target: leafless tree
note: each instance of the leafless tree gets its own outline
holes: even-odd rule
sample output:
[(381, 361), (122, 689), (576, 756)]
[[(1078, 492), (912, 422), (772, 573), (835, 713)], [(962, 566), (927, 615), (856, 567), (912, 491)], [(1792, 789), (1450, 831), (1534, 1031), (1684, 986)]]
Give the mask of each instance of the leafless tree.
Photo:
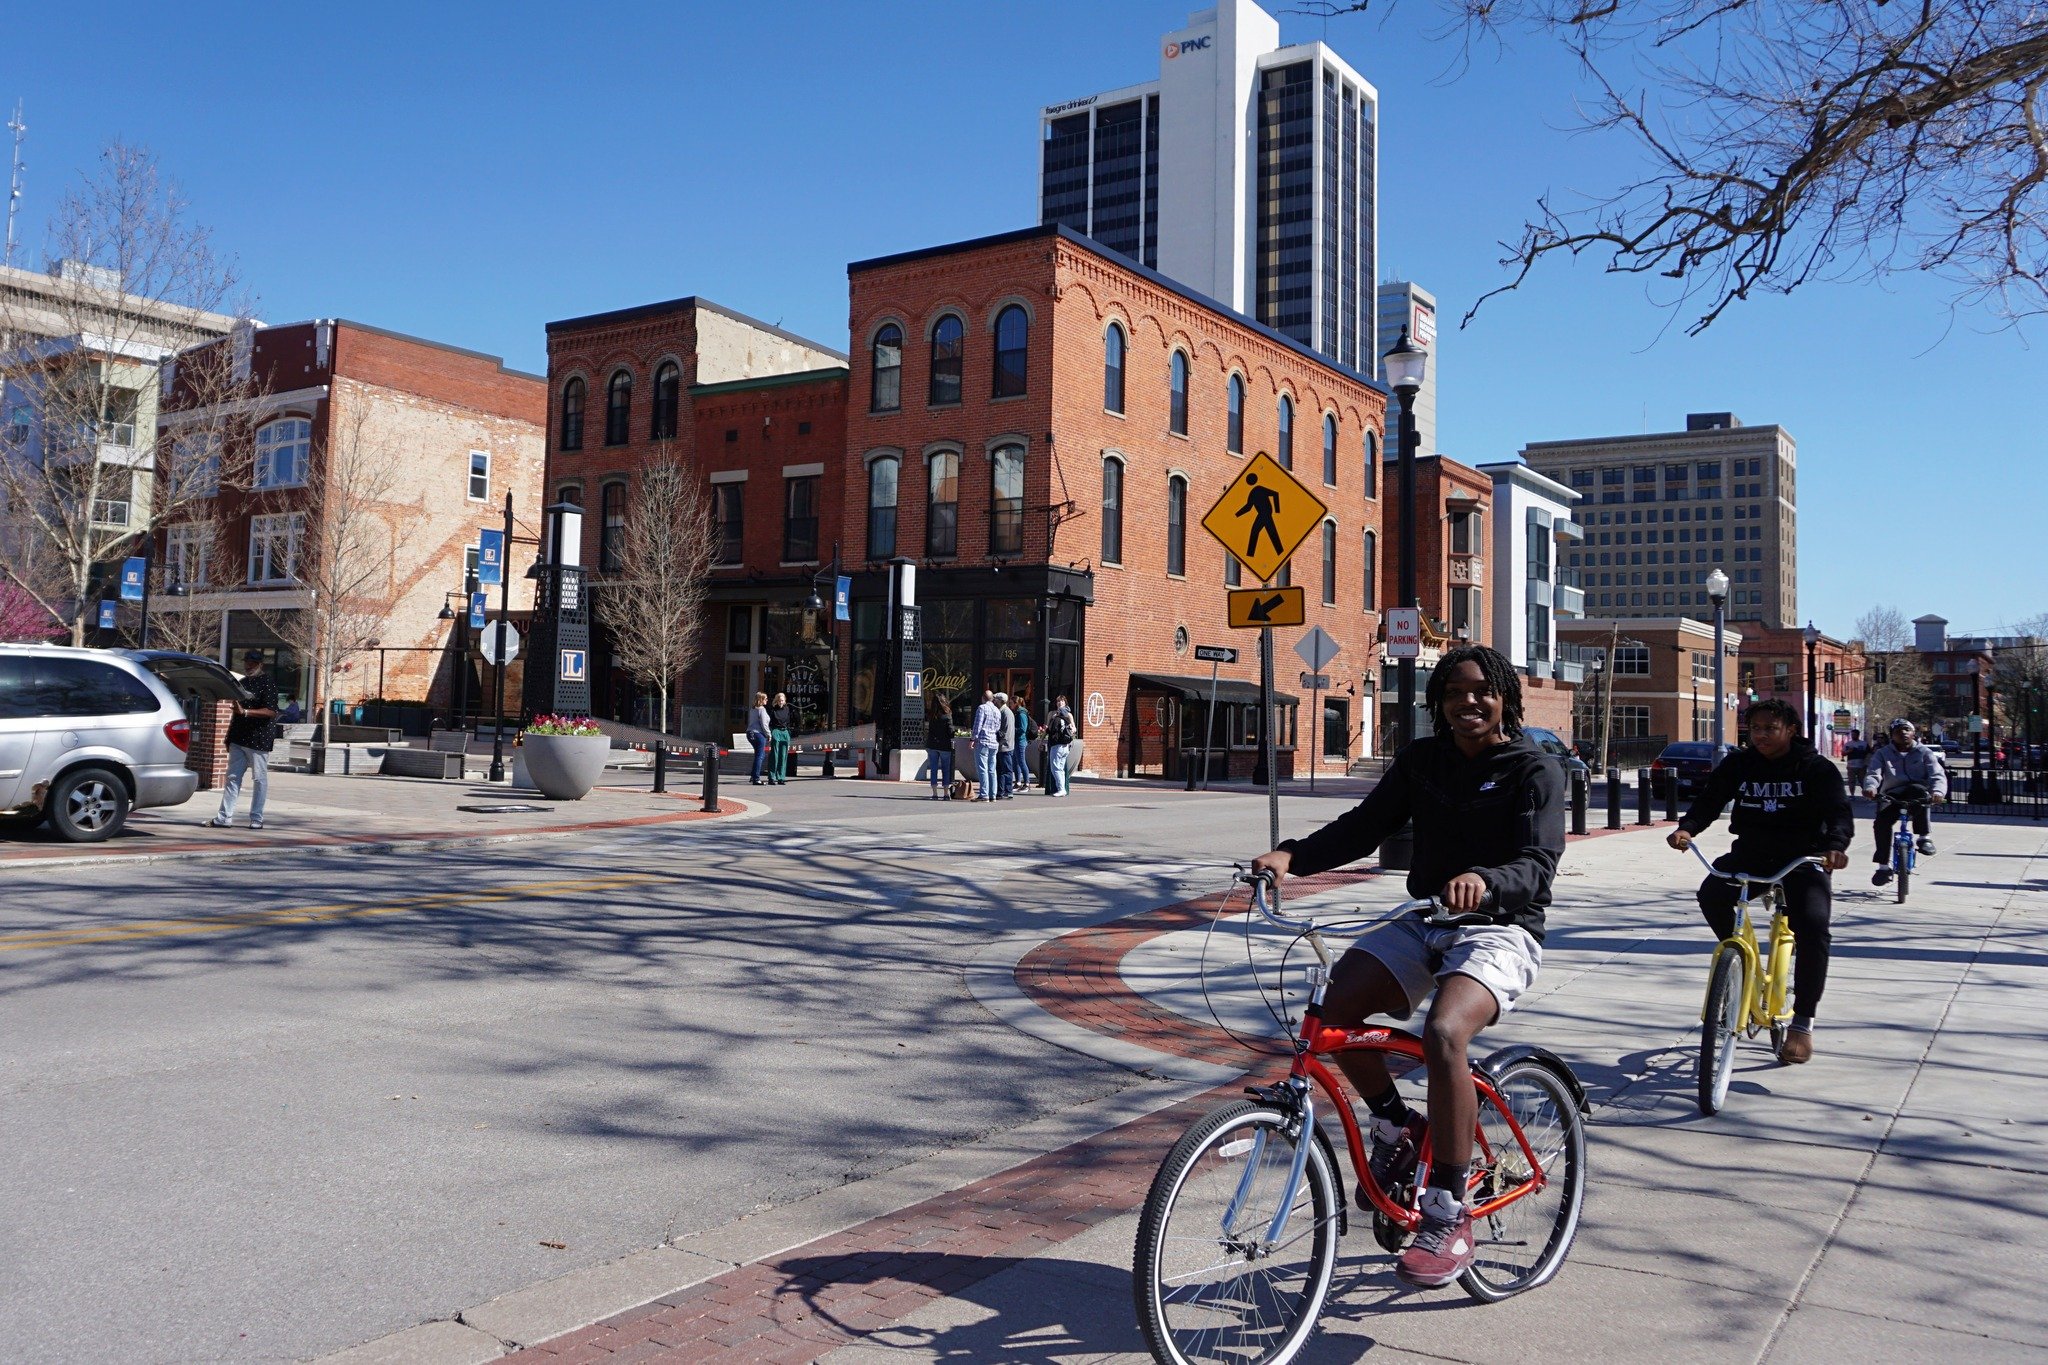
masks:
[(1996, 650), (1990, 680), (1997, 689), (1997, 704), (2003, 732), (2026, 738), (2026, 719), (2029, 712), (2039, 717), (2048, 707), (2048, 613), (2042, 613), (2013, 624), (2008, 633), (2017, 637), (2017, 645)]
[(1913, 629), (1898, 608), (1880, 604), (1863, 613), (1856, 622), (1856, 638), (1863, 646), (1866, 654), (1865, 695), (1870, 738), (1881, 738), (1883, 728), (1894, 717), (1906, 717), (1924, 725), (1933, 714), (1931, 674), (1926, 662), (1912, 650)]
[[(1434, 0), (1445, 38), (1461, 56), (1531, 34), (1561, 42), (1580, 62), (1599, 94), (1580, 119), (1588, 130), (1619, 134), (1635, 143), (1645, 168), (1623, 184), (1563, 206), (1546, 195), (1503, 261), (1513, 278), (1481, 299), (1516, 288), (1546, 258), (1594, 253), (1610, 271), (1670, 282), (1667, 305), (1701, 309), (1688, 329), (1696, 333), (1755, 292), (1789, 293), (1808, 281), (1935, 271), (1956, 281), (1960, 304), (1981, 304), (2010, 321), (2048, 308), (2048, 18), (2033, 0), (1842, 0)], [(1304, 7), (1320, 15), (1368, 10), (1373, 0), (1329, 0)]]
[(362, 385), (338, 379), (332, 387), (327, 438), (312, 447), (306, 486), (274, 494), (275, 511), (293, 517), (292, 577), (298, 586), (293, 605), (261, 612), (262, 620), (313, 666), (320, 709), (318, 743), (325, 744), (335, 675), (343, 663), (380, 637), (398, 596), (396, 566), (412, 525), (419, 524), (420, 508), (395, 501), (407, 450), (384, 428)]
[(1896, 607), (1888, 605), (1877, 605), (1860, 615), (1855, 624), (1856, 637), (1868, 652), (1879, 654), (1895, 653), (1907, 649), (1913, 641), (1911, 626)]
[(599, 614), (613, 638), (619, 665), (657, 691), (659, 703), (658, 729), (666, 734), (670, 723), (669, 698), (675, 683), (699, 655), (709, 575), (720, 542), (712, 501), (695, 468), (664, 447), (641, 471), (638, 492), (626, 515), (615, 567), (598, 585)]
[[(189, 425), (179, 439), (204, 454), (183, 460), (158, 434), (155, 413), (173, 351), (229, 332), (248, 311), (235, 302), (235, 271), (215, 253), (208, 230), (190, 223), (184, 198), (146, 151), (116, 142), (103, 152), (97, 174), (82, 179), (59, 202), (49, 228), (53, 266), (47, 276), (10, 271), (0, 292), (0, 371), (8, 407), (0, 436), (0, 573), (82, 644), (98, 591), (120, 559), (143, 553), (149, 536), (219, 485), (239, 482), (239, 471), (214, 433)], [(190, 402), (207, 405), (218, 423), (235, 422), (248, 386), (246, 374), (229, 361), (181, 377)]]

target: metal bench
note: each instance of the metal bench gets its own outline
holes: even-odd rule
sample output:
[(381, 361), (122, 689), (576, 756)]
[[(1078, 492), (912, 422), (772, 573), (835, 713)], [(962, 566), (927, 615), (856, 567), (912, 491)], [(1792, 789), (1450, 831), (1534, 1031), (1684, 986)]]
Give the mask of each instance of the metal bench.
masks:
[(461, 780), (464, 776), (464, 755), (459, 753), (407, 748), (392, 748), (384, 751), (379, 771), (381, 775), (414, 777), (444, 780)]

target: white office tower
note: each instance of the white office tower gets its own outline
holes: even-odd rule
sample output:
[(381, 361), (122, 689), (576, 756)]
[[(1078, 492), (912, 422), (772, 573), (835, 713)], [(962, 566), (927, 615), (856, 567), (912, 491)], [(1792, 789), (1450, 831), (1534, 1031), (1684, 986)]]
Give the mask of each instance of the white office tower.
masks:
[[(1409, 331), (1411, 343), (1429, 352), (1423, 380), (1413, 400), (1419, 459), (1438, 454), (1436, 438), (1438, 390), (1441, 354), (1437, 344), (1436, 299), (1427, 291), (1409, 282), (1388, 282), (1378, 288), (1378, 333), (1382, 352), (1394, 345), (1404, 327)], [(1383, 360), (1376, 357), (1366, 369), (1384, 382), (1386, 378)], [(1387, 444), (1387, 457), (1398, 458), (1398, 451), (1391, 440)], [(1388, 418), (1391, 436), (1394, 418), (1391, 411)]]
[(1373, 374), (1380, 348), (1375, 328), (1377, 93), (1353, 68), (1320, 42), (1280, 47), (1278, 21), (1249, 0), (1223, 0), (1162, 39), (1159, 80), (1045, 107), (1042, 111), (1041, 223), (1062, 223), (1353, 368)]

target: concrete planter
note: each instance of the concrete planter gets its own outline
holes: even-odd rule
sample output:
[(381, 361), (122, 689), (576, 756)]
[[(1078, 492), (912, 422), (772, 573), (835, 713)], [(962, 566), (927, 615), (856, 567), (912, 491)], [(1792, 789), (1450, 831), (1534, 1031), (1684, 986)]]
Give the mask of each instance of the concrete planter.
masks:
[(610, 738), (604, 735), (588, 736), (542, 735), (527, 734), (521, 742), (520, 750), (534, 787), (551, 800), (579, 800), (592, 789), (601, 775), (610, 752)]

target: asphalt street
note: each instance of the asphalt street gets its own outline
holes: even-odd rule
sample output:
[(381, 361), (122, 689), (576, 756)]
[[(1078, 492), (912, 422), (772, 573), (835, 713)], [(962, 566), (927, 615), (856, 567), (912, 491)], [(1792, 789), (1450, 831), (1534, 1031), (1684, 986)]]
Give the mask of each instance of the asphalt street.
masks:
[[(1257, 798), (1117, 788), (982, 807), (925, 801), (922, 788), (821, 782), (785, 788), (767, 817), (596, 837), (414, 854), (10, 871), (0, 919), (0, 1284), (0, 1355), (43, 1361), (282, 1359), (319, 1354), (456, 1311), (520, 1286), (720, 1224), (1145, 1081), (1000, 1024), (973, 1000), (958, 969), (995, 936), (1026, 928), (1047, 934), (1220, 887), (1228, 858), (1253, 855), (1264, 812)], [(1327, 819), (1343, 802), (1301, 799), (1299, 821)]]

